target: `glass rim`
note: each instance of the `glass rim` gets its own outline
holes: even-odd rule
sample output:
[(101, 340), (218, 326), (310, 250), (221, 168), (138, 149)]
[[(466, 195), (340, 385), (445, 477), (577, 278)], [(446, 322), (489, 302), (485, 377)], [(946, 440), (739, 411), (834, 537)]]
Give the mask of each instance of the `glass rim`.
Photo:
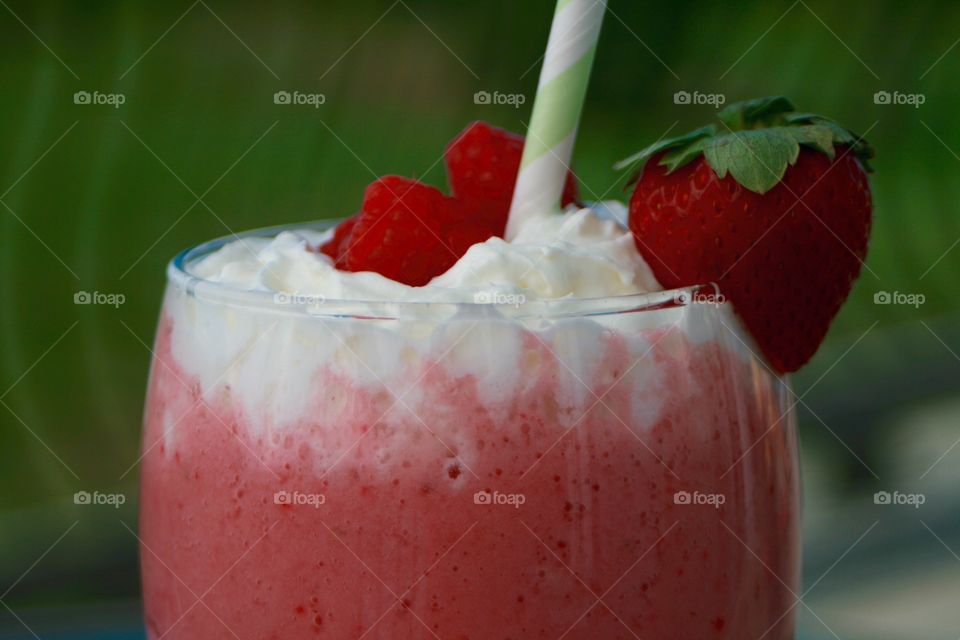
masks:
[(205, 279), (189, 272), (191, 263), (216, 251), (232, 241), (273, 237), (284, 231), (305, 230), (328, 231), (343, 219), (323, 219), (303, 222), (268, 226), (222, 236), (178, 252), (167, 265), (167, 282), (190, 296), (206, 301), (284, 315), (298, 315), (314, 317), (348, 317), (372, 320), (389, 320), (434, 313), (448, 315), (454, 310), (493, 311), (514, 318), (554, 318), (619, 314), (684, 307), (697, 302), (704, 295), (715, 307), (728, 305), (715, 284), (696, 285), (661, 291), (600, 297), (538, 299), (519, 302), (507, 299), (503, 302), (402, 300), (359, 300), (333, 299), (317, 295), (284, 293), (260, 290), (249, 290)]

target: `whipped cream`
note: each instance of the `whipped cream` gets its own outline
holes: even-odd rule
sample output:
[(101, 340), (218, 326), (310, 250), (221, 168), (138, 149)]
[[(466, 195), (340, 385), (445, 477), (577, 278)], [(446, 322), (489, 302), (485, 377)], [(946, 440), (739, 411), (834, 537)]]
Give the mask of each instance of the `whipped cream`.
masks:
[[(489, 404), (492, 418), (509, 409), (509, 399), (533, 379), (529, 372), (548, 349), (562, 364), (557, 373), (563, 390), (556, 399), (558, 428), (565, 428), (596, 400), (584, 384), (609, 384), (622, 375), (617, 387), (632, 396), (647, 398), (635, 406), (646, 424), (659, 410), (656, 389), (664, 383), (650, 354), (655, 342), (681, 359), (691, 343), (720, 339), (728, 348), (749, 358), (743, 340), (724, 328), (738, 327), (727, 304), (717, 313), (707, 304), (668, 306), (648, 313), (522, 314), (526, 302), (558, 299), (557, 311), (581, 299), (604, 298), (597, 305), (621, 296), (662, 291), (624, 224), (624, 206), (609, 204), (530, 219), (511, 242), (496, 237), (471, 247), (454, 266), (422, 287), (409, 287), (375, 273), (338, 272), (328, 257), (312, 249), (331, 236), (314, 230), (285, 231), (273, 238), (243, 238), (185, 266), (192, 277), (240, 290), (367, 303), (440, 302), (424, 316), (411, 312), (392, 317), (322, 314), (323, 304), (307, 312), (277, 313), (275, 308), (234, 304), (171, 280), (163, 306), (174, 361), (209, 400), (236, 403), (254, 426), (272, 434), (295, 425), (306, 415), (319, 416), (333, 429), (339, 421), (337, 411), (355, 395), (335, 388), (365, 390), (383, 397), (403, 396), (405, 405), (416, 406), (425, 390), (420, 378), (438, 364), (455, 377), (471, 381)], [(633, 366), (608, 372), (599, 346), (613, 339)], [(455, 443), (464, 456), (472, 442)], [(175, 424), (178, 406), (165, 419)]]
[(577, 210), (573, 207), (563, 215), (545, 215), (530, 220), (510, 243), (496, 236), (471, 247), (446, 273), (439, 275), (423, 287), (410, 287), (372, 272), (346, 272), (337, 270), (327, 255), (308, 249), (325, 241), (332, 232), (285, 231), (273, 238), (240, 239), (187, 267), (191, 274), (204, 280), (226, 284), (236, 288), (355, 301), (500, 302), (506, 300), (534, 300), (568, 298), (593, 298), (650, 292), (662, 290), (623, 223), (627, 212), (622, 204), (613, 202)]

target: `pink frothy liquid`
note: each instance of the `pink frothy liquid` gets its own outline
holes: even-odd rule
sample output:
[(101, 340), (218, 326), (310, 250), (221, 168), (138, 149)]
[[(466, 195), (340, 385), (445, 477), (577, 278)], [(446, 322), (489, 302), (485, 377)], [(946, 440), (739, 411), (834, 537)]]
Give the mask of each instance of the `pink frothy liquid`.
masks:
[[(416, 388), (401, 402), (330, 371), (317, 373), (311, 407), (292, 427), (273, 430), (248, 413), (229, 387), (205, 396), (171, 351), (173, 319), (165, 314), (158, 336), (145, 424), (141, 519), (143, 581), (149, 639), (194, 640), (390, 639), (497, 640), (513, 639), (782, 640), (793, 637), (792, 593), (797, 587), (798, 512), (796, 450), (779, 383), (754, 360), (733, 354), (729, 341), (690, 342), (679, 329), (651, 332), (649, 353), (636, 362), (613, 331), (589, 348), (600, 362), (578, 411), (559, 401), (571, 376), (565, 364), (532, 333), (523, 337), (526, 383), (493, 404), (470, 375), (451, 371), (442, 360), (418, 364), (407, 378)], [(650, 379), (642, 394), (620, 382), (627, 375)], [(336, 423), (328, 422), (332, 403), (338, 407)]]

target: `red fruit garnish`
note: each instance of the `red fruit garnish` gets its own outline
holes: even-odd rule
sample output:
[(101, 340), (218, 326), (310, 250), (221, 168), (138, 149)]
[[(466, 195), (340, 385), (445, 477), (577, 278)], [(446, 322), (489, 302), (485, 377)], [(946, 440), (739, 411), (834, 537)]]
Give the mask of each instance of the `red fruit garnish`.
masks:
[[(318, 249), (333, 259), (337, 268), (349, 271), (372, 271), (410, 286), (421, 286), (447, 270), (473, 245), (504, 233), (524, 143), (524, 138), (479, 122), (471, 125), (448, 146), (445, 157), (453, 195), (447, 198), (438, 189), (396, 175), (383, 178), (367, 187), (361, 212), (340, 224), (331, 239)], [(577, 202), (576, 178), (571, 173), (566, 182), (562, 206)]]
[(344, 269), (350, 271), (373, 271), (399, 282), (412, 286), (422, 286), (451, 267), (469, 247), (493, 235), (484, 226), (474, 223), (459, 202), (442, 194), (438, 189), (416, 181), (396, 176), (387, 176), (373, 183), (366, 190), (362, 209), (351, 231), (342, 259)]
[(640, 251), (663, 286), (670, 288), (716, 282), (773, 367), (780, 372), (796, 371), (814, 355), (859, 273), (866, 254), (871, 222), (871, 195), (866, 172), (872, 149), (858, 137), (824, 117), (797, 113), (785, 98), (767, 98), (732, 105), (719, 114), (722, 127), (710, 126), (649, 148), (624, 163), (656, 159), (641, 174), (630, 202), (630, 227)]
[[(495, 127), (483, 122), (476, 122), (470, 125), (449, 144), (445, 153), (445, 161), (452, 194), (497, 235), (502, 236), (505, 229), (525, 141), (523, 137)], [(566, 181), (561, 206), (579, 202), (576, 179), (571, 171)]]
[(343, 267), (344, 252), (348, 248), (352, 230), (356, 223), (358, 215), (344, 220), (338, 224), (335, 228), (333, 236), (325, 243), (319, 247), (319, 251), (329, 256), (333, 260), (335, 265), (339, 268)]

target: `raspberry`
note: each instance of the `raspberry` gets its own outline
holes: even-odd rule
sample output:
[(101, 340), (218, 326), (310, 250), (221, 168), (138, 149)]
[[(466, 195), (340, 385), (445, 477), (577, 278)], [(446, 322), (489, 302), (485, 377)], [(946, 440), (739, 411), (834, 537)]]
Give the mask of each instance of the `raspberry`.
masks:
[[(453, 195), (449, 198), (435, 188), (411, 179), (395, 176), (382, 177), (367, 188), (361, 212), (338, 227), (333, 237), (318, 249), (333, 259), (337, 268), (348, 271), (371, 271), (407, 285), (422, 286), (449, 269), (473, 245), (504, 233), (523, 149), (524, 138), (479, 122), (469, 126), (447, 147), (445, 157)], [(571, 172), (566, 183), (562, 205), (577, 202), (576, 181)]]
[(388, 176), (373, 183), (366, 190), (362, 209), (350, 234), (350, 242), (343, 259), (345, 269), (351, 271), (373, 271), (409, 286), (422, 286), (449, 269), (472, 244), (482, 242), (492, 235), (486, 228), (471, 221), (465, 209), (457, 200), (444, 196), (438, 189), (416, 181), (396, 176)]
[[(523, 137), (481, 122), (475, 122), (467, 127), (460, 135), (449, 144), (445, 153), (446, 166), (453, 196), (465, 203), (469, 211), (498, 236), (502, 236), (505, 229), (525, 141)], [(575, 204), (579, 201), (576, 179), (571, 171), (566, 182), (561, 205)]]
[(338, 268), (343, 268), (344, 254), (350, 243), (351, 233), (357, 221), (358, 215), (344, 220), (335, 228), (333, 236), (325, 243), (318, 248), (319, 251), (329, 256)]

